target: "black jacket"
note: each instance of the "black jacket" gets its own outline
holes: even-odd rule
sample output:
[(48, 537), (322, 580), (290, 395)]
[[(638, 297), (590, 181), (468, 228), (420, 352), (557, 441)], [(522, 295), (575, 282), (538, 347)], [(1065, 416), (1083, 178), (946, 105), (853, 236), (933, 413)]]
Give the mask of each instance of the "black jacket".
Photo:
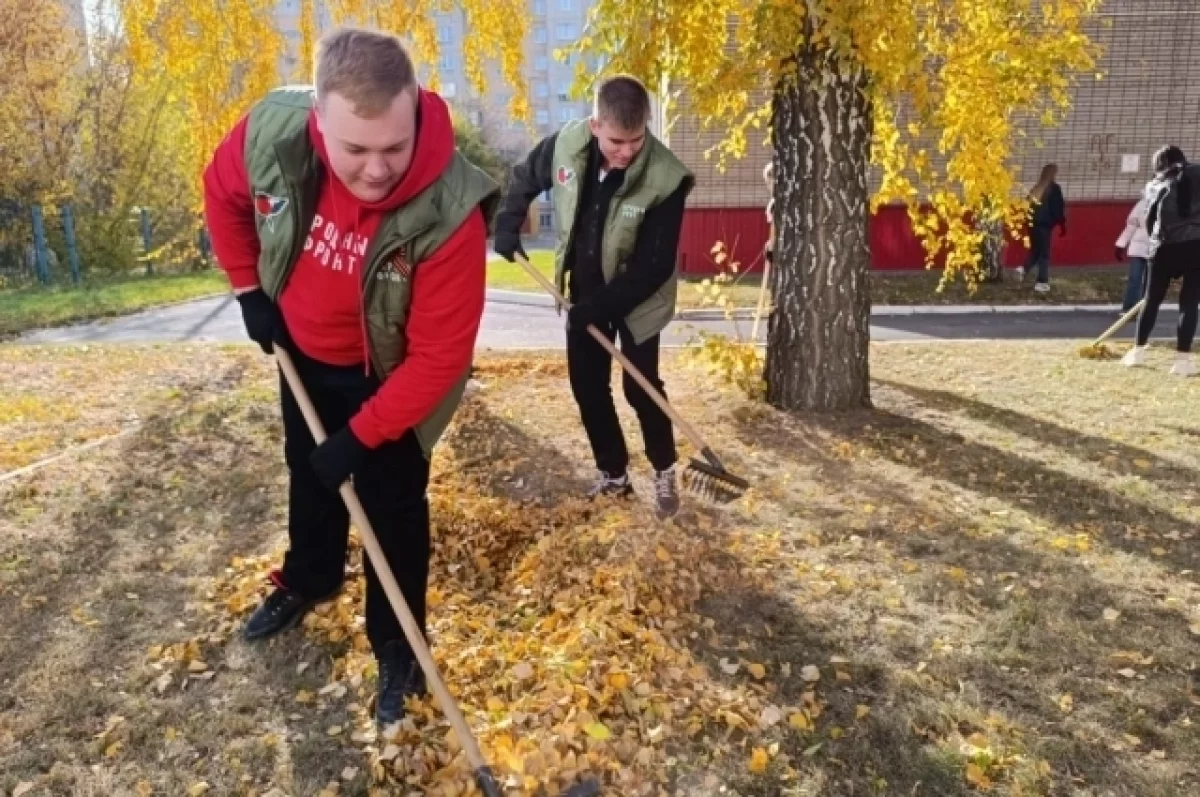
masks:
[[(601, 268), (602, 236), (612, 196), (624, 180), (624, 170), (611, 170), (601, 182), (599, 176), (601, 155), (594, 139), (589, 151), (587, 171), (580, 184), (581, 194), (572, 228), (571, 240), (564, 264), (569, 275), (570, 297), (573, 302), (589, 302), (602, 320), (619, 321), (641, 304), (670, 279), (674, 272), (688, 186), (684, 184), (663, 202), (647, 210), (640, 226), (636, 244), (624, 271), (605, 284)], [(552, 160), (558, 134), (553, 134), (537, 144), (522, 163), (515, 166), (503, 204), (496, 221), (496, 230), (518, 233), (533, 200), (542, 193), (553, 189)]]

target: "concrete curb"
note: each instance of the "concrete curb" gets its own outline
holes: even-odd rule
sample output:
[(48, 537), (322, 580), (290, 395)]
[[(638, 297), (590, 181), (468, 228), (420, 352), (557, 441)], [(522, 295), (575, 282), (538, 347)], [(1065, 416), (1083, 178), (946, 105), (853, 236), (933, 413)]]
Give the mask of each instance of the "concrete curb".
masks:
[[(1001, 314), (1040, 313), (1057, 312), (1116, 313), (1122, 308), (1116, 304), (1089, 305), (1034, 304), (1007, 305), (879, 305), (872, 307), (872, 317), (930, 315), (968, 315), (992, 313)], [(489, 302), (522, 306), (552, 308), (555, 304), (551, 297), (540, 293), (502, 289), (487, 289), (487, 298)], [(722, 320), (726, 317), (724, 311), (716, 309), (684, 309), (677, 312), (676, 319), (697, 321)], [(751, 308), (735, 310), (732, 318), (740, 320), (753, 320), (754, 312)]]

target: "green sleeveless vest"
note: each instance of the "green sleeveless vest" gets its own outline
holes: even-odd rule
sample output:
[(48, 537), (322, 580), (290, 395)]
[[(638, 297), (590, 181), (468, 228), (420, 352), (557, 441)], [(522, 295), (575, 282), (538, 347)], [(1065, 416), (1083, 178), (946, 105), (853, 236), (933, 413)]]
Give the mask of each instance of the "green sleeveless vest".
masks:
[[(666, 146), (648, 132), (645, 146), (626, 171), (624, 182), (615, 194), (606, 219), (602, 245), (602, 270), (606, 282), (626, 269), (626, 261), (633, 251), (645, 212), (665, 200), (685, 182), (689, 192), (694, 182), (693, 175)], [(593, 137), (587, 120), (575, 120), (562, 128), (557, 137), (552, 158), (552, 203), (557, 232), (557, 241), (555, 258), (556, 282), (561, 291), (566, 291), (565, 261), (570, 248), (580, 194), (580, 184), (587, 172), (587, 156)], [(662, 331), (674, 316), (678, 289), (677, 274), (627, 316), (624, 321), (638, 344)]]
[[(457, 152), (450, 165), (435, 183), (386, 217), (371, 240), (363, 262), (363, 313), (372, 368), (384, 380), (406, 357), (405, 325), (411, 299), (411, 279), (417, 268), (455, 232), (477, 206), (482, 208), (489, 227), (499, 204), (499, 185)], [(251, 110), (248, 120), (245, 158), (251, 193), (255, 200), (257, 232), (261, 246), (258, 271), (261, 286), (277, 302), (299, 257), (314, 220), (324, 169), (307, 134), (307, 120), (315, 98), (311, 86), (296, 86), (273, 90)], [(427, 457), (449, 423), (463, 395), (469, 372), (465, 371), (444, 399), (414, 430)]]

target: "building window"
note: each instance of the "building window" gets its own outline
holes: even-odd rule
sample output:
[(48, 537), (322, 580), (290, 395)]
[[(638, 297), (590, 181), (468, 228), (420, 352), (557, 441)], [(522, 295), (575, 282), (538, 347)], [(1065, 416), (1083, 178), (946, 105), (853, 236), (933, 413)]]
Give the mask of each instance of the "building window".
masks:
[(573, 23), (559, 23), (555, 25), (555, 36), (558, 41), (573, 41), (576, 36), (575, 27)]
[(557, 97), (559, 101), (565, 102), (570, 101), (571, 83), (570, 81), (564, 81), (559, 85)]
[(547, 41), (547, 32), (545, 27), (540, 26), (535, 28), (534, 33), (534, 42), (540, 44), (545, 44)]
[(442, 97), (449, 99), (456, 97), (456, 85), (452, 82), (448, 82), (444, 84), (440, 93)]
[(540, 98), (547, 98), (549, 95), (549, 85), (544, 82), (539, 82), (535, 84), (535, 97)]
[(548, 212), (541, 212), (539, 215), (539, 229), (549, 229), (552, 225), (552, 213)]
[(439, 26), (438, 31), (438, 41), (443, 44), (453, 42), (453, 28), (450, 26)]
[(445, 53), (440, 56), (439, 64), (439, 68), (444, 71), (449, 71), (454, 69), (456, 65), (456, 60), (453, 54)]
[(569, 107), (564, 107), (559, 109), (559, 122), (568, 122), (575, 118), (575, 110)]
[(547, 10), (546, 1), (544, 0), (534, 0), (533, 7), (533, 14), (536, 16), (544, 16)]
[(549, 67), (549, 61), (547, 55), (539, 55), (535, 57), (535, 69), (538, 71), (546, 71)]
[(558, 0), (558, 8), (563, 11), (570, 11), (574, 10), (575, 5), (574, 0)]
[(536, 114), (536, 120), (538, 125), (544, 126), (549, 124), (550, 118), (549, 112), (545, 110), (539, 110)]
[(481, 126), (482, 122), (482, 113), (477, 110), (470, 112), (470, 119), (472, 124), (477, 127)]

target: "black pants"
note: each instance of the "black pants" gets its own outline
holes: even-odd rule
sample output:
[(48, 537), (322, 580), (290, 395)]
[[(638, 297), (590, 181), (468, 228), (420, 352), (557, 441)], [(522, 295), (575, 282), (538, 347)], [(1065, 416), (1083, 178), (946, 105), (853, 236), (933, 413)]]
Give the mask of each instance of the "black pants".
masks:
[(1036, 282), (1049, 282), (1049, 269), (1052, 241), (1053, 228), (1038, 226), (1034, 226), (1030, 231), (1030, 249), (1024, 266), (1027, 272), (1036, 269)]
[[(412, 431), (399, 440), (387, 442), (373, 451), (360, 471), (354, 474), (353, 483), (403, 595), (420, 626), (424, 630), (430, 547), (430, 524), (427, 494), (429, 463)], [(285, 439), (285, 457), (290, 473), (289, 504), (289, 545), (281, 575), (286, 587), (313, 599), (336, 590), (344, 578), (350, 517), (340, 495), (323, 487), (308, 462), (315, 445), (291, 390), (281, 378), (282, 414)], [(363, 365), (346, 367), (325, 365), (293, 352), (293, 360), (328, 434), (342, 429), (359, 408), (379, 388), (378, 378), (365, 376)], [(402, 631), (371, 564), (364, 554), (367, 583), (365, 614), (368, 639), (377, 655), (388, 642), (403, 639)]]
[(1149, 282), (1146, 294), (1146, 302), (1139, 316), (1137, 328), (1137, 345), (1142, 346), (1147, 344), (1156, 322), (1158, 311), (1167, 294), (1171, 281), (1179, 277), (1182, 281), (1179, 302), (1180, 314), (1177, 329), (1177, 351), (1190, 353), (1196, 332), (1200, 302), (1200, 240), (1176, 244), (1165, 244), (1159, 248), (1149, 265)]
[[(614, 403), (611, 386), (612, 357), (585, 329), (567, 331), (568, 370), (571, 386), (598, 468), (613, 477), (626, 473), (629, 457)], [(645, 392), (627, 373), (623, 375), (623, 388), (625, 397), (638, 416), (647, 457), (656, 470), (666, 470), (674, 464), (677, 458), (671, 421)], [(599, 323), (595, 326), (614, 342), (619, 334), (621, 351), (659, 391), (663, 391), (663, 383), (659, 377), (659, 335), (638, 345), (624, 325)]]

